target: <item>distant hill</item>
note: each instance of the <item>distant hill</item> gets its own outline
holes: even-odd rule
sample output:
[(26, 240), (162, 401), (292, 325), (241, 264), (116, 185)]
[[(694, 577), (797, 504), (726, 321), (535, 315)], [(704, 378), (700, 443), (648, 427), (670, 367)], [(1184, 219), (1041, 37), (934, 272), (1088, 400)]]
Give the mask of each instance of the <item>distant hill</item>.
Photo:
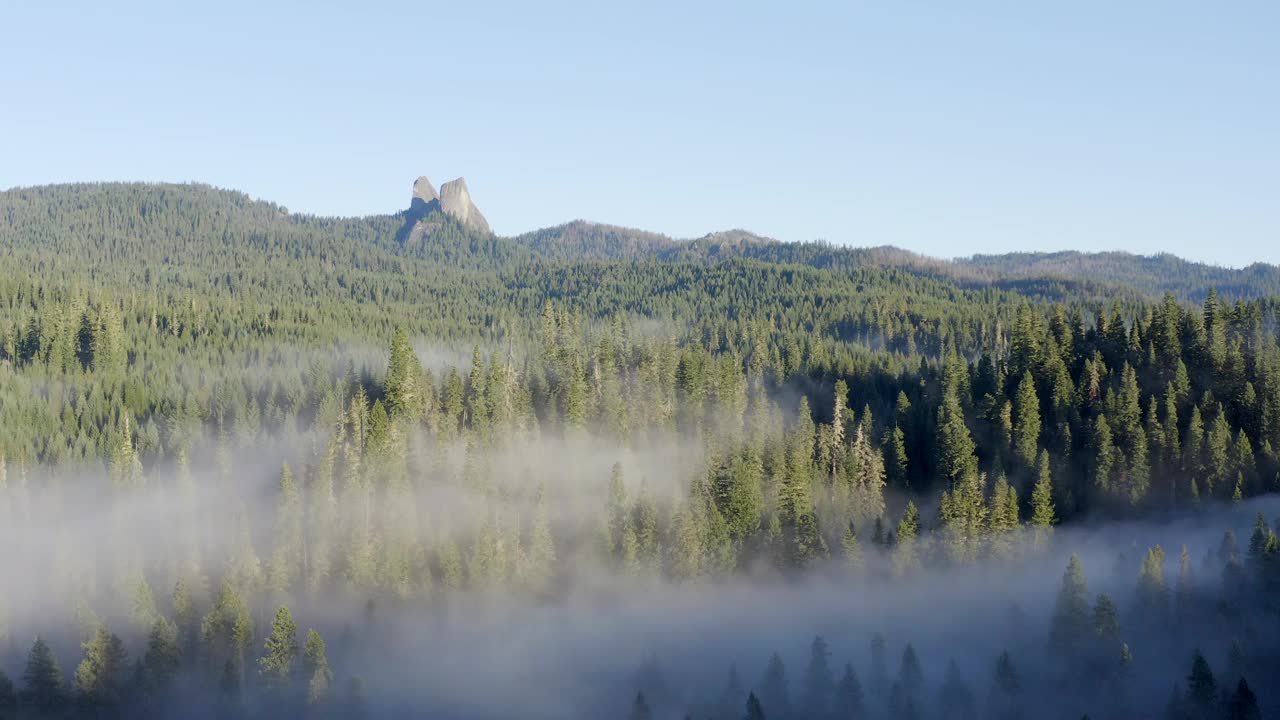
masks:
[(1170, 254), (1144, 256), (1121, 252), (1084, 253), (1072, 251), (1049, 253), (1014, 253), (999, 255), (979, 255), (956, 261), (956, 267), (980, 270), (989, 277), (1024, 278), (1034, 277), (1085, 280), (1096, 283), (1128, 286), (1149, 295), (1159, 295), (1170, 292), (1184, 299), (1195, 302), (1202, 301), (1212, 287), (1223, 297), (1241, 299), (1280, 294), (1280, 266), (1258, 263), (1242, 269), (1235, 269), (1187, 261)]
[(277, 204), (252, 199), (243, 193), (199, 184), (89, 183), (11, 189), (0, 193), (0, 252), (33, 258), (55, 249), (63, 252), (61, 262), (104, 263), (132, 257), (175, 268), (179, 272), (253, 266), (248, 258), (341, 258), (354, 269), (375, 272), (404, 265), (395, 257), (426, 262), (413, 270), (420, 280), (456, 269), (476, 273), (506, 272), (536, 259), (551, 263), (676, 263), (717, 264), (729, 261), (753, 261), (778, 266), (801, 266), (848, 275), (863, 268), (902, 273), (967, 290), (998, 289), (1045, 301), (1154, 298), (1169, 292), (1186, 302), (1200, 303), (1211, 287), (1227, 300), (1280, 296), (1280, 267), (1261, 263), (1239, 270), (1187, 261), (1167, 254), (1148, 257), (1119, 252), (1091, 253), (1070, 252), (979, 255), (954, 261), (933, 258), (890, 246), (850, 247), (823, 242), (783, 242), (739, 229), (715, 232), (682, 240), (651, 231), (579, 220), (510, 237), (494, 236), (460, 181), (449, 183), (456, 198), (444, 207), (426, 177), (415, 181), (410, 207), (396, 214), (351, 218), (329, 218), (291, 213)]

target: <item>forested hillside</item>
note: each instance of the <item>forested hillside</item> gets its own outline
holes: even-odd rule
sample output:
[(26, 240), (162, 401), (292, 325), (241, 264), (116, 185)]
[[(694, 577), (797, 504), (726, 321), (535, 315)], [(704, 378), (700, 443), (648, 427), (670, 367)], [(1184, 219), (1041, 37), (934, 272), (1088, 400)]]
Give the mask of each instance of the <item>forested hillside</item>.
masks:
[[(0, 717), (371, 715), (425, 708), (453, 717), (511, 717), (479, 688), (445, 680), (474, 662), (492, 683), (511, 682), (530, 694), (525, 714), (535, 717), (1042, 717), (1031, 699), (1053, 693), (1069, 697), (1050, 717), (1255, 717), (1280, 699), (1265, 680), (1280, 671), (1280, 567), (1272, 494), (1280, 489), (1280, 296), (1273, 272), (1209, 270), (1169, 259), (1136, 265), (1123, 256), (1063, 262), (1015, 257), (946, 263), (889, 250), (778, 243), (738, 231), (688, 241), (580, 222), (508, 239), (472, 228), (427, 204), (397, 214), (348, 220), (290, 214), (278, 206), (202, 185), (82, 184), (0, 192), (0, 535), (23, 582), (0, 600)], [(735, 661), (716, 654), (764, 653), (784, 635), (811, 649), (804, 678), (789, 695), (783, 660), (775, 654), (757, 682), (665, 681), (651, 653), (679, 644), (655, 629), (620, 638), (592, 676), (599, 652), (587, 638), (574, 641), (561, 677), (487, 666), (485, 645), (514, 632), (532, 657), (548, 642), (537, 623), (593, 616), (644, 597), (690, 612), (676, 626), (698, 633), (722, 597), (747, 605), (757, 590), (794, 601), (799, 611), (749, 644), (711, 642), (676, 665)], [(828, 666), (826, 641), (812, 636), (861, 631), (860, 648), (875, 632), (904, 648), (896, 683), (886, 669), (885, 640), (872, 640), (871, 666)], [(973, 604), (974, 626), (954, 638), (939, 617), (901, 600), (943, 588)], [(1089, 595), (1079, 554), (1107, 566), (1106, 594)], [(415, 657), (416, 644), (449, 641), (459, 667)], [(857, 619), (839, 616), (828, 597), (880, 610)], [(768, 612), (744, 613), (735, 632), (756, 632)], [(1098, 542), (1106, 522), (1124, 522), (1119, 543)], [(614, 672), (619, 664), (643, 662), (636, 676)], [(658, 621), (641, 612), (630, 619), (645, 629)]]

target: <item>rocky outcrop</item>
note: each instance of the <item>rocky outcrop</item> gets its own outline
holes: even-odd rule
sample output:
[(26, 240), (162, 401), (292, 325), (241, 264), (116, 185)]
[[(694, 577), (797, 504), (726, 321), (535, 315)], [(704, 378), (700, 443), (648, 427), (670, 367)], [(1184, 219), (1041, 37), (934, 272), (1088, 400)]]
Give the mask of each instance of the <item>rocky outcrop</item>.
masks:
[(445, 183), (441, 186), (439, 195), (440, 205), (443, 211), (471, 229), (487, 233), (492, 232), (486, 220), (472, 200), (464, 178), (460, 178)]
[(419, 176), (414, 184), (411, 204), (416, 204), (416, 200), (425, 204), (429, 204), (440, 199), (435, 188), (426, 176)]
[(492, 232), (486, 220), (472, 200), (464, 178), (460, 178), (443, 184), (438, 191), (426, 176), (420, 176), (414, 181), (410, 205), (405, 224), (397, 234), (401, 242), (420, 239), (422, 235), (428, 234), (431, 228), (424, 227), (423, 222), (438, 226), (441, 220), (438, 215), (431, 221), (431, 215), (440, 210), (469, 229), (485, 233)]

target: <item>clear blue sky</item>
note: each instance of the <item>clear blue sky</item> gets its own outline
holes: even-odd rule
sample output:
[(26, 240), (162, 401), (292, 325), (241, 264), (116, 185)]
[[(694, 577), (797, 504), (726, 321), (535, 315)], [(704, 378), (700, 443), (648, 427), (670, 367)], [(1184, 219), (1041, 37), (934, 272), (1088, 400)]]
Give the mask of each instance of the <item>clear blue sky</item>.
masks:
[(1270, 0), (1197, 1), (969, 2), (695, 3), (269, 2), (72, 2), (11, 2), (0, 18), (0, 187), (83, 180), (198, 180), (249, 192), (299, 211), (345, 215), (395, 211), (407, 205), (412, 179), (425, 173), (438, 183), (462, 174), (497, 232), (514, 233), (581, 217), (687, 236), (738, 226), (787, 240), (822, 239), (855, 245), (893, 244), (937, 256), (1052, 249), (1160, 251), (1230, 265), (1280, 260), (1280, 4)]

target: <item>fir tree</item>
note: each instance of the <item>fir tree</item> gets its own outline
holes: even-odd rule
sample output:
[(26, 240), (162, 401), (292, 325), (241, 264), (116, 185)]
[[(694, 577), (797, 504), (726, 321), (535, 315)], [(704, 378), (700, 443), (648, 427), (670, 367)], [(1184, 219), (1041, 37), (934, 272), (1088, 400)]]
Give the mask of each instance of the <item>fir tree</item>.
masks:
[(180, 668), (182, 659), (182, 652), (179, 644), (178, 629), (173, 623), (162, 617), (158, 617), (155, 621), (148, 637), (143, 663), (148, 694), (157, 699), (168, 695)]
[(1094, 635), (1109, 645), (1120, 638), (1120, 624), (1116, 605), (1109, 595), (1103, 593), (1098, 595), (1093, 611), (1093, 621)]
[(129, 668), (123, 642), (103, 625), (99, 626), (92, 639), (84, 644), (85, 656), (75, 672), (75, 687), (79, 701), (94, 715), (111, 717), (117, 714), (124, 699)]
[(852, 720), (863, 715), (864, 692), (861, 684), (851, 664), (846, 664), (842, 678), (836, 686), (833, 717), (839, 720)]
[(1051, 478), (1050, 459), (1047, 451), (1041, 451), (1038, 463), (1038, 479), (1034, 487), (1031, 499), (1032, 508), (1031, 523), (1034, 532), (1033, 537), (1037, 546), (1042, 546), (1046, 544), (1056, 519)]
[(49, 647), (41, 637), (37, 637), (30, 651), (22, 677), (22, 687), (19, 693), (20, 704), (22, 708), (39, 717), (52, 717), (60, 713), (65, 707), (66, 700), (62, 670)]
[(274, 691), (282, 690), (291, 682), (294, 662), (298, 653), (297, 638), (298, 628), (289, 609), (282, 606), (276, 613), (272, 623), (271, 631), (264, 643), (264, 654), (259, 660), (260, 672), (268, 688)]
[(1227, 720), (1261, 720), (1262, 715), (1255, 695), (1249, 687), (1243, 676), (1239, 681), (1234, 691), (1228, 700), (1226, 716)]
[(1193, 718), (1202, 718), (1206, 719), (1212, 716), (1217, 697), (1217, 690), (1214, 676), (1204, 656), (1197, 650), (1194, 654), (1191, 671), (1187, 677), (1186, 701), (1187, 707)]
[(1023, 375), (1017, 388), (1015, 402), (1015, 417), (1013, 427), (1013, 442), (1014, 452), (1022, 467), (1029, 470), (1035, 467), (1041, 427), (1040, 405), (1035, 383), (1029, 369)]
[(780, 656), (776, 652), (771, 655), (763, 676), (758, 686), (761, 702), (771, 715), (776, 718), (787, 718), (790, 713), (790, 701), (785, 666)]
[(804, 677), (804, 713), (807, 718), (825, 718), (830, 711), (835, 683), (829, 664), (830, 651), (826, 642), (820, 637), (815, 637), (811, 645), (810, 661)]
[(1062, 585), (1057, 598), (1051, 622), (1050, 646), (1053, 651), (1061, 656), (1070, 657), (1078, 650), (1080, 642), (1086, 637), (1090, 623), (1088, 606), (1086, 598), (1088, 590), (1083, 567), (1077, 555), (1073, 554), (1064, 573)]
[(328, 695), (329, 689), (333, 681), (333, 675), (328, 662), (325, 643), (320, 634), (316, 630), (312, 629), (308, 631), (303, 651), (303, 676), (308, 679), (307, 694), (307, 704), (314, 707), (323, 704)]
[(997, 720), (1016, 720), (1024, 716), (1021, 700), (1022, 687), (1020, 679), (1007, 650), (1002, 652), (997, 660), (990, 697), (991, 716)]
[(18, 697), (12, 680), (0, 669), (0, 720), (13, 720), (16, 718), (18, 705)]

